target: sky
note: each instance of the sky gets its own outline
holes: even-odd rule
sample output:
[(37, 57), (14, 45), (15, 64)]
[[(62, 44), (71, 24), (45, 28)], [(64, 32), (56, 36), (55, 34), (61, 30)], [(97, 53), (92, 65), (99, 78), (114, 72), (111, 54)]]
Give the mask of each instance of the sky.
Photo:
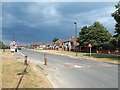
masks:
[(78, 22), (77, 27), (78, 25), (77, 30), (78, 36), (81, 29), (82, 27), (86, 25), (90, 26), (91, 25), (96, 21), (99, 21), (105, 27), (106, 27), (109, 32), (113, 35), (114, 35), (114, 28), (115, 22), (113, 17), (111, 17), (111, 12), (112, 14), (115, 10), (115, 5), (118, 3), (116, 2), (3, 2), (2, 5), (2, 41), (6, 44), (10, 44), (13, 40), (14, 32), (15, 34), (15, 40), (17, 41), (18, 45), (29, 45), (36, 42), (43, 42), (47, 44), (50, 44), (55, 37), (57, 38), (66, 40), (67, 39), (70, 37), (75, 35), (75, 28), (74, 21)]

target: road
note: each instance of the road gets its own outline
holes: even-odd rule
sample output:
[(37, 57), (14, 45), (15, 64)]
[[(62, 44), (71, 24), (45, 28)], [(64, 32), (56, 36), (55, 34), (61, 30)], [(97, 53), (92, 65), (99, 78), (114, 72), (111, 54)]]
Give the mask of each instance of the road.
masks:
[[(47, 68), (44, 68), (49, 70), (45, 72), (47, 72), (48, 73), (47, 78), (50, 82), (54, 88), (118, 88), (118, 65), (105, 63), (106, 62), (94, 61), (90, 60), (86, 60), (82, 58), (73, 58), (66, 56), (62, 56), (53, 54), (49, 54), (47, 53), (48, 66), (44, 66)], [(44, 54), (46, 53), (34, 51), (24, 49), (19, 51), (25, 55), (27, 55), (29, 60), (33, 63), (37, 65), (45, 64), (44, 63)], [(17, 54), (15, 54), (16, 56), (17, 58)], [(19, 56), (21, 57), (20, 54)]]

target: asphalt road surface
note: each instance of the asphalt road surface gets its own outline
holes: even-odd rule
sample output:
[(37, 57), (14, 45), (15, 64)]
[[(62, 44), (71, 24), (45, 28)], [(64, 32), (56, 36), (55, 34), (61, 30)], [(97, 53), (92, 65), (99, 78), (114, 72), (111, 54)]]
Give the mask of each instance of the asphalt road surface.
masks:
[[(80, 58), (72, 58), (67, 56), (63, 56), (52, 54), (48, 54), (47, 52), (47, 56), (48, 66), (45, 66), (45, 69), (48, 70), (48, 75), (46, 76), (47, 78), (50, 82), (54, 88), (118, 88), (118, 65), (101, 62), (97, 61), (87, 60)], [(19, 51), (25, 55), (27, 55), (29, 60), (33, 63), (37, 65), (45, 64), (44, 63), (44, 55), (45, 53), (35, 51), (27, 50), (23, 49), (25, 50), (21, 50)], [(19, 54), (21, 53), (16, 53), (15, 56), (16, 58), (20, 58), (23, 56)]]

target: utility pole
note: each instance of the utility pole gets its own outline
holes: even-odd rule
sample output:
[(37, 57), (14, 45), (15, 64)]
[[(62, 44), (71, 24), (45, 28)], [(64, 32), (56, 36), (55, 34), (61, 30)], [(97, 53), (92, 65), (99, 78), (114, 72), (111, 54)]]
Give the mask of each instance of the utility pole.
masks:
[[(75, 25), (75, 35), (77, 40), (77, 22), (74, 22)], [(75, 50), (76, 50), (76, 56), (77, 56), (77, 45), (75, 46)], [(76, 43), (77, 44), (77, 43)]]

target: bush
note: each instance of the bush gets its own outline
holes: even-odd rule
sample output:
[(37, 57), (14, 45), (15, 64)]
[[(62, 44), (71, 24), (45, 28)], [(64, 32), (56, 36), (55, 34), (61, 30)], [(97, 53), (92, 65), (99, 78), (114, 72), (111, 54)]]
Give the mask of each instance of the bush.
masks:
[(117, 42), (116, 38), (113, 38), (111, 39), (107, 42), (104, 44), (103, 48), (104, 50), (108, 50), (112, 51), (117, 49)]

